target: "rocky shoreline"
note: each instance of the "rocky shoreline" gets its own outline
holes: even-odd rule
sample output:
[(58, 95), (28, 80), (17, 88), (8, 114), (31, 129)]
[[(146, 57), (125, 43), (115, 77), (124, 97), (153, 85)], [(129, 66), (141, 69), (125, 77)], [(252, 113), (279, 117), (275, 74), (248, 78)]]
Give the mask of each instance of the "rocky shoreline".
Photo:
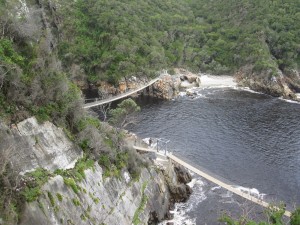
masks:
[[(284, 74), (278, 72), (279, 76), (274, 76), (263, 74), (250, 74), (242, 69), (232, 76), (237, 83), (238, 86), (243, 87), (247, 87), (254, 91), (260, 92), (266, 94), (276, 97), (280, 97), (297, 101), (300, 101), (300, 99), (297, 97), (297, 93), (300, 93), (300, 76), (298, 71), (289, 71), (289, 73), (282, 75)], [(197, 87), (201, 86), (201, 78), (202, 74), (195, 74), (185, 69), (175, 68), (172, 74), (165, 72), (161, 75), (161, 79), (143, 91), (142, 94), (162, 99), (170, 100), (174, 98), (182, 91), (184, 91), (193, 87)], [(114, 86), (106, 82), (101, 82), (93, 85), (87, 88), (87, 85), (81, 86), (83, 90), (92, 90), (100, 95), (107, 96), (111, 96), (126, 92), (127, 91), (133, 90), (147, 83), (149, 79), (145, 77), (132, 77), (130, 78), (121, 80), (118, 85)]]
[(243, 87), (248, 87), (253, 90), (259, 92), (264, 93), (276, 97), (283, 97), (284, 99), (288, 99), (296, 101), (300, 101), (296, 94), (300, 92), (300, 76), (298, 71), (294, 70), (289, 71), (284, 74), (280, 71), (278, 71), (276, 76), (271, 74), (271, 71), (269, 71), (269, 74), (260, 74), (252, 73), (250, 74), (248, 70), (244, 68), (237, 72), (234, 76), (239, 85)]
[[(142, 94), (162, 99), (170, 100), (177, 96), (179, 92), (193, 87), (199, 87), (201, 83), (200, 76), (192, 73), (187, 70), (183, 69), (174, 69), (174, 74), (172, 75), (165, 73), (161, 74), (161, 79), (156, 82), (151, 86), (142, 91)], [(145, 77), (140, 77), (138, 78), (133, 76), (133, 77), (126, 79), (121, 80), (118, 85), (112, 85), (106, 82), (100, 82), (90, 86), (84, 85), (80, 85), (81, 89), (85, 92), (93, 92), (96, 97), (101, 98), (105, 98), (108, 96), (112, 96), (124, 93), (128, 91), (136, 89), (148, 83), (149, 79)]]

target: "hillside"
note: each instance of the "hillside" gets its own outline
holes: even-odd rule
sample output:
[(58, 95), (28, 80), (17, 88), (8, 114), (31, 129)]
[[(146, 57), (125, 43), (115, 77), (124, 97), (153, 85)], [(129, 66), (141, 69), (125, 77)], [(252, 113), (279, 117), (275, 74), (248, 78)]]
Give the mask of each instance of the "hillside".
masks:
[(197, 1), (193, 0), (185, 1), (114, 1), (77, 1), (72, 7), (72, 15), (65, 35), (70, 36), (71, 32), (76, 33), (71, 42), (66, 43), (63, 47), (63, 56), (70, 52), (76, 58), (83, 59), (86, 70), (91, 80), (115, 76), (124, 76), (135, 75), (139, 73), (151, 74), (156, 69), (178, 67), (183, 66), (195, 71), (201, 71), (219, 74), (226, 73), (233, 73), (247, 65), (252, 66), (255, 73), (272, 69), (272, 75), (276, 75), (278, 67), (282, 72), (287, 72), (292, 69), (298, 69), (299, 62), (299, 2), (295, 0), (284, 1), (251, 1), (247, 0), (241, 1), (232, 0), (228, 1), (209, 1), (205, 0)]
[[(90, 178), (94, 176), (91, 168), (96, 168), (96, 173), (117, 179), (127, 171), (133, 182), (144, 172), (144, 181), (150, 176), (146, 171), (147, 161), (132, 150), (124, 146), (123, 133), (101, 122), (82, 109), (83, 102), (82, 87), (93, 85), (101, 89), (100, 80), (115, 85), (121, 80), (132, 77), (153, 78), (163, 69), (168, 69), (170, 74), (174, 74), (174, 68), (183, 68), (196, 73), (229, 74), (235, 76), (242, 85), (276, 96), (295, 98), (295, 93), (300, 91), (299, 69), (300, 65), (300, 4), (298, 0), (213, 0), (131, 0), (0, 0), (0, 168), (0, 225), (4, 219), (10, 225), (18, 222), (24, 210), (23, 205), (38, 204), (36, 200), (41, 194), (41, 187), (52, 178), (59, 176), (85, 181), (84, 170), (90, 170)], [(30, 146), (29, 152), (46, 143), (40, 143), (39, 135), (43, 136), (43, 132), (23, 135), (17, 127), (29, 119), (33, 120), (38, 132), (45, 124), (60, 130), (79, 155), (84, 156), (74, 169), (70, 171), (65, 166), (57, 167), (63, 171), (38, 171), (27, 176), (29, 180), (28, 186), (17, 179), (20, 171), (24, 172), (27, 168), (20, 168), (16, 172), (12, 166), (18, 156), (6, 151)], [(43, 200), (51, 207), (51, 195), (45, 192)], [(167, 208), (158, 220), (166, 218)], [(56, 178), (58, 184), (63, 185), (61, 178)], [(95, 167), (91, 166), (89, 159), (96, 163)], [(8, 146), (8, 138), (14, 146)], [(34, 170), (45, 164), (37, 164)], [(24, 189), (17, 191), (18, 184)], [(40, 157), (33, 154), (25, 157)], [(138, 193), (141, 199), (143, 198), (143, 193)], [(144, 186), (140, 181), (138, 187)], [(137, 201), (136, 210), (140, 208)], [(25, 143), (21, 147), (17, 143)]]

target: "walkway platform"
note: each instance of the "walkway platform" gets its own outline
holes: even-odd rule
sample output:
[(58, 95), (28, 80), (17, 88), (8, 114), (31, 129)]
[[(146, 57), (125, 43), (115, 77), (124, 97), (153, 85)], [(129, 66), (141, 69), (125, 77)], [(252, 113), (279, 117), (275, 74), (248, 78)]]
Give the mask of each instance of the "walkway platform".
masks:
[[(249, 194), (243, 192), (235, 188), (231, 185), (227, 184), (220, 180), (198, 169), (194, 167), (177, 157), (170, 153), (166, 153), (166, 158), (167, 158), (183, 166), (189, 170), (210, 181), (216, 184), (235, 194), (240, 196), (252, 202), (267, 208), (273, 207), (272, 205), (264, 201)], [(147, 148), (143, 148), (136, 146), (132, 146), (137, 150), (142, 151), (153, 152), (157, 153), (156, 150), (151, 149)], [(291, 212), (287, 211), (285, 211), (284, 215), (288, 217), (292, 216), (291, 215)], [(274, 208), (277, 209), (277, 208), (278, 207)]]

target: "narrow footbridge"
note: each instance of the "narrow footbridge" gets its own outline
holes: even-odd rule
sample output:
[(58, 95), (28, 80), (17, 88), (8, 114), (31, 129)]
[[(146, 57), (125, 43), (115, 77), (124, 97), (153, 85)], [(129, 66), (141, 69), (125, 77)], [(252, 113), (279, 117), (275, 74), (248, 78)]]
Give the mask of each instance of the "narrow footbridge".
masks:
[(84, 104), (84, 107), (85, 109), (93, 107), (102, 105), (118, 100), (126, 97), (136, 93), (150, 86), (159, 80), (160, 80), (160, 77), (159, 77), (152, 80), (146, 84), (142, 86), (141, 87), (134, 90), (129, 91), (113, 97), (96, 101), (89, 103)]
[[(262, 206), (266, 208), (268, 208), (272, 207), (272, 205), (260, 199), (253, 196), (249, 193), (245, 193), (237, 189), (233, 186), (228, 184), (194, 167), (177, 157), (171, 153), (165, 152), (165, 155), (166, 159), (173, 161), (183, 166), (189, 170), (210, 181), (226, 189), (231, 192), (244, 198), (252, 202)], [(156, 150), (149, 148), (145, 148), (136, 146), (132, 146), (137, 150), (140, 151), (149, 152), (153, 152), (160, 155)], [(284, 215), (288, 217), (292, 216), (291, 215), (291, 212), (287, 211), (285, 211)]]

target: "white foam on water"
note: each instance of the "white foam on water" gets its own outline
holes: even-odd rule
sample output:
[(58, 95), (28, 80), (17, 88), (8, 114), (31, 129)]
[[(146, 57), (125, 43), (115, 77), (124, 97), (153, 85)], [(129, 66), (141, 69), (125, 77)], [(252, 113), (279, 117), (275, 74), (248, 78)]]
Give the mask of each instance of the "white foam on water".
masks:
[(227, 192), (221, 194), (221, 197), (224, 198), (231, 198), (233, 195), (233, 193), (229, 191), (225, 191)]
[(251, 89), (248, 87), (236, 87), (233, 89), (240, 90), (252, 93), (256, 94), (265, 95), (267, 94), (261, 92), (255, 91)]
[[(259, 92), (252, 90), (248, 87), (236, 87), (233, 89), (247, 91), (247, 92), (263, 95), (267, 95), (267, 94), (260, 92)], [(300, 93), (296, 93), (296, 96), (299, 101), (292, 100), (288, 99), (284, 99), (283, 97), (278, 97), (278, 99), (286, 102), (296, 104), (300, 104)]]
[(175, 209), (169, 212), (175, 216), (172, 220), (163, 221), (160, 225), (165, 225), (169, 223), (173, 223), (175, 225), (196, 225), (196, 218), (191, 218), (188, 216), (188, 212), (189, 212), (198, 206), (198, 204), (204, 201), (207, 197), (204, 192), (203, 187), (205, 184), (202, 180), (198, 178), (196, 180), (195, 178), (188, 184), (193, 190), (193, 192), (188, 201), (184, 203), (176, 203), (175, 205)]
[(221, 189), (221, 186), (214, 186), (216, 187), (212, 187), (211, 190), (213, 191)]
[(178, 96), (182, 97), (186, 96), (186, 92), (179, 92)]
[[(277, 98), (279, 99), (286, 102), (296, 104), (300, 104), (300, 102), (294, 100), (286, 99), (285, 99), (282, 97)], [(300, 97), (296, 96), (298, 97), (296, 98), (300, 100)]]
[(219, 76), (209, 75), (205, 74), (201, 74), (200, 80), (201, 80), (200, 88), (201, 87), (211, 87), (216, 88), (216, 87), (220, 88), (229, 87), (236, 87), (237, 85), (237, 84), (232, 76), (223, 76), (225, 75)]
[[(236, 88), (237, 84), (232, 76), (218, 76), (203, 74), (202, 73), (200, 77), (201, 83), (199, 87), (195, 87), (189, 88), (184, 92), (180, 92), (179, 95), (180, 97), (184, 97), (189, 95), (192, 99), (203, 98), (207, 98), (207, 95), (211, 94), (215, 92), (214, 89), (231, 88)], [(212, 89), (211, 90), (213, 91), (203, 94), (202, 90)]]
[(254, 188), (250, 188), (239, 186), (234, 186), (234, 188), (239, 190), (240, 191), (250, 195), (256, 197), (260, 199), (263, 199), (266, 194), (262, 193), (260, 193), (258, 189)]

